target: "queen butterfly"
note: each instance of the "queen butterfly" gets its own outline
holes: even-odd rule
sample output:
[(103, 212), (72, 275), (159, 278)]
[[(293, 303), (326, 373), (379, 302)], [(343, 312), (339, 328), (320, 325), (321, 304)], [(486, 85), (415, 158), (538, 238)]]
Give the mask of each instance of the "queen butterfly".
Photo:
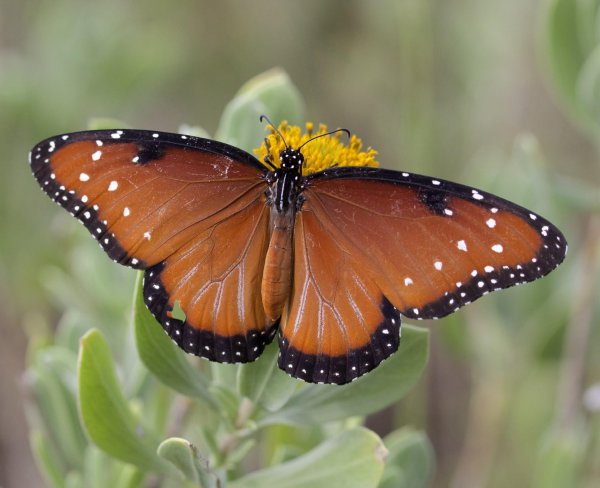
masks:
[[(317, 133), (298, 136), (300, 128), (284, 125), (273, 127), (261, 150), (264, 162), (240, 149), (217, 141), (178, 134), (137, 130), (107, 130), (78, 132), (52, 137), (37, 144), (29, 155), (32, 172), (45, 193), (83, 223), (113, 261), (144, 271), (143, 293), (146, 305), (171, 338), (185, 351), (217, 362), (240, 363), (256, 360), (279, 328), (279, 366), (289, 375), (309, 382), (345, 384), (370, 371), (399, 348), (401, 315), (414, 319), (438, 319), (490, 292), (534, 280), (552, 271), (564, 258), (568, 246), (561, 232), (541, 216), (487, 192), (436, 178), (375, 168), (373, 149), (362, 153), (360, 141), (353, 135), (347, 147), (340, 142), (339, 132), (327, 133), (323, 125)], [(178, 304), (186, 316), (179, 320), (172, 313)], [(314, 142), (300, 150), (311, 136)]]

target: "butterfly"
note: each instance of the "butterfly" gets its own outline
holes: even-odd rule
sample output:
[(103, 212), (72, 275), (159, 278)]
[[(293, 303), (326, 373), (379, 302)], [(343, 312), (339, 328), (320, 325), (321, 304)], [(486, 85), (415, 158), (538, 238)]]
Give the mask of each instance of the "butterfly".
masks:
[[(291, 376), (308, 382), (344, 384), (364, 375), (396, 351), (400, 342), (401, 316), (416, 319), (438, 319), (490, 292), (537, 279), (552, 271), (565, 257), (568, 242), (557, 228), (536, 213), (481, 190), (437, 178), (367, 166), (345, 166), (345, 160), (335, 161), (324, 169), (310, 172), (303, 145), (289, 146), (281, 132), (272, 126), (283, 146), (274, 155), (271, 146), (263, 162), (247, 152), (219, 141), (179, 134), (141, 130), (106, 130), (75, 132), (49, 138), (36, 145), (29, 155), (32, 172), (44, 192), (84, 224), (110, 258), (123, 265), (144, 271), (143, 295), (146, 306), (177, 345), (187, 352), (221, 363), (243, 363), (257, 359), (279, 330), (279, 367)], [(173, 312), (178, 306), (186, 317), (177, 318)], [(334, 136), (321, 131), (314, 139)]]

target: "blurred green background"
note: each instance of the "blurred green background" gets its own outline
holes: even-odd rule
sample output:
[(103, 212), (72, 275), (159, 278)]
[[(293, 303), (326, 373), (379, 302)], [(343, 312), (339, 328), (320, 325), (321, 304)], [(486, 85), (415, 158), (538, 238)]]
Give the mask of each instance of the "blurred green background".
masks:
[[(428, 368), (417, 388), (401, 404), (369, 419), (368, 425), (381, 435), (404, 424), (425, 430), (435, 449), (437, 469), (433, 486), (473, 487), (554, 486), (566, 475), (553, 469), (562, 462), (585, 487), (600, 484), (600, 401), (591, 386), (600, 382), (600, 352), (598, 274), (600, 176), (599, 163), (600, 64), (596, 1), (569, 0), (380, 0), (375, 2), (342, 0), (268, 1), (120, 1), (86, 2), (67, 0), (13, 2), (0, 0), (0, 146), (2, 154), (0, 189), (0, 487), (43, 486), (29, 452), (25, 414), (27, 345), (47, 342), (59, 318), (74, 299), (95, 306), (95, 293), (114, 294), (114, 310), (99, 313), (125, 317), (134, 277), (106, 261), (103, 269), (86, 269), (90, 254), (100, 253), (83, 228), (54, 206), (38, 189), (27, 164), (27, 151), (39, 140), (58, 133), (85, 129), (91, 117), (115, 117), (135, 127), (174, 131), (182, 124), (199, 125), (213, 134), (225, 105), (247, 79), (277, 66), (286, 71), (305, 99), (307, 119), (348, 128), (377, 150), (383, 166), (439, 176), (494, 192), (539, 212), (561, 228), (571, 244), (566, 263), (543, 281), (490, 296), (432, 326), (432, 352)], [(99, 283), (72, 293), (55, 285), (78, 271)]]

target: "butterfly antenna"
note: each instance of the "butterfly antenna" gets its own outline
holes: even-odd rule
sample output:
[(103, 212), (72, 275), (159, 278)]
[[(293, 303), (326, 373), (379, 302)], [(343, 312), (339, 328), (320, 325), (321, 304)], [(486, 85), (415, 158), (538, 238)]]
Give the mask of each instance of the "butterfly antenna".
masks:
[(351, 134), (349, 130), (344, 128), (338, 128), (338, 129), (314, 136), (297, 148), (297, 150), (299, 150), (305, 145), (321, 137), (334, 134), (338, 132), (345, 132), (349, 139), (351, 136)]
[(266, 120), (275, 132), (279, 135), (281, 139), (284, 143), (287, 149), (289, 147), (285, 139), (281, 133), (278, 129), (270, 120), (267, 116), (263, 114), (259, 118), (260, 122), (262, 122)]

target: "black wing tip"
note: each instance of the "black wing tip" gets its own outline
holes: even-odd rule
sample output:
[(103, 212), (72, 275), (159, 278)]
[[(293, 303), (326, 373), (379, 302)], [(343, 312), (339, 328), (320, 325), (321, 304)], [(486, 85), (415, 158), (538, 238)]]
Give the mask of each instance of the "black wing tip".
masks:
[(306, 354), (289, 345), (288, 341), (280, 333), (280, 352), (278, 362), (279, 367), (290, 376), (311, 383), (344, 385), (355, 380), (376, 368), (380, 363), (397, 351), (400, 343), (401, 321), (399, 311), (383, 296), (381, 307), (384, 319), (371, 336), (370, 342), (362, 347), (350, 350), (347, 355), (332, 356), (321, 354)]
[(194, 327), (186, 321), (178, 319), (172, 316), (173, 308), (168, 304), (169, 298), (160, 279), (160, 273), (163, 267), (162, 263), (146, 270), (143, 283), (143, 294), (145, 303), (147, 307), (169, 336), (178, 346), (186, 352), (218, 363), (245, 363), (254, 361), (262, 354), (265, 348), (274, 338), (279, 322), (273, 324), (265, 329), (251, 329), (244, 335), (238, 334), (229, 336), (225, 336), (198, 329)]

